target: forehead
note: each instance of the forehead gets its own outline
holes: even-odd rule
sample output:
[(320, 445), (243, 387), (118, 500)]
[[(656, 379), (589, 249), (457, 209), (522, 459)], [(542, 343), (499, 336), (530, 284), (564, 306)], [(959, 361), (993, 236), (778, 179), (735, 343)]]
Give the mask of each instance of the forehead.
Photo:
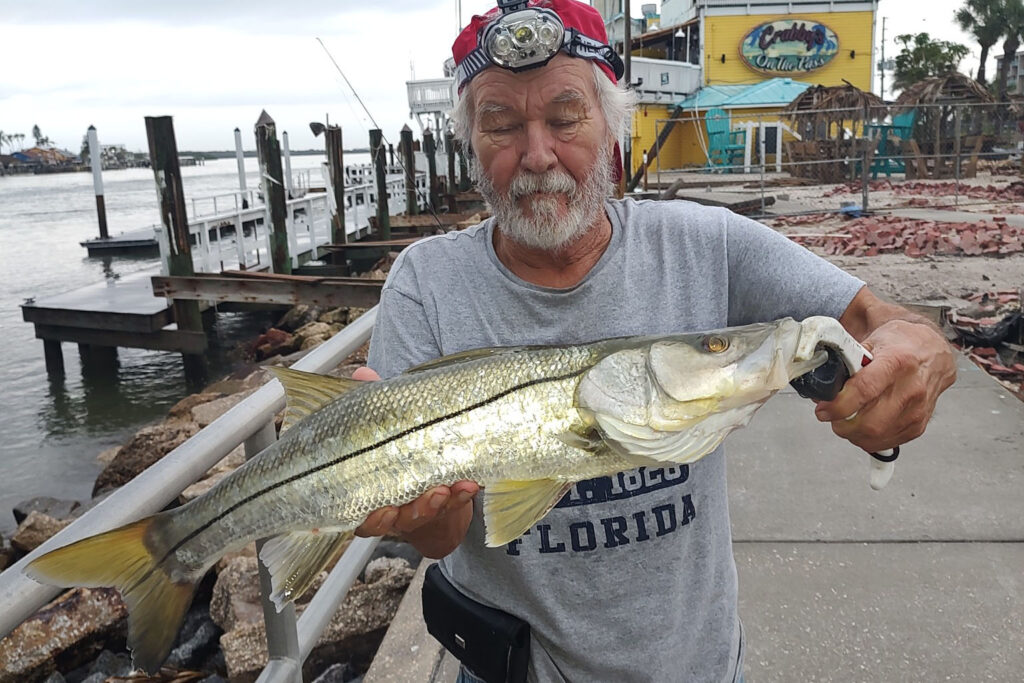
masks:
[(487, 68), (473, 79), (471, 91), (477, 108), (484, 104), (492, 104), (515, 109), (525, 109), (538, 106), (543, 107), (555, 102), (565, 101), (567, 94), (576, 93), (589, 103), (595, 103), (597, 96), (592, 65), (589, 61), (560, 54), (542, 67), (521, 72), (514, 72), (496, 67)]

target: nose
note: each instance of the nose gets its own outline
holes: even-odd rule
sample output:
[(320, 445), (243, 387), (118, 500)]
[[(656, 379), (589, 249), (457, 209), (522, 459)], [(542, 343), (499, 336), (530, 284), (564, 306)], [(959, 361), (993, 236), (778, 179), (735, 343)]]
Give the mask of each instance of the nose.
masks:
[(522, 169), (535, 173), (543, 173), (552, 169), (557, 165), (558, 160), (554, 150), (554, 139), (544, 122), (532, 121), (526, 125), (525, 148), (521, 156), (520, 165)]

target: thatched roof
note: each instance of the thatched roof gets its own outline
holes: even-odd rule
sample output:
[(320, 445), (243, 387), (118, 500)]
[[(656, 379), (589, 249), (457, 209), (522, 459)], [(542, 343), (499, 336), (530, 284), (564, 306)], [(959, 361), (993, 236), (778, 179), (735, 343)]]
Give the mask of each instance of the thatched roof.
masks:
[(921, 104), (986, 103), (993, 103), (997, 101), (982, 84), (970, 77), (955, 71), (941, 76), (932, 77), (915, 83), (904, 90), (896, 100), (894, 107), (898, 109), (908, 109)]
[(838, 109), (827, 118), (848, 119), (851, 115), (859, 116), (867, 109), (871, 118), (884, 118), (888, 112), (884, 101), (872, 93), (863, 91), (848, 83), (841, 86), (832, 86), (828, 87), (819, 85), (810, 88), (793, 100), (784, 110), (790, 116), (823, 115)]

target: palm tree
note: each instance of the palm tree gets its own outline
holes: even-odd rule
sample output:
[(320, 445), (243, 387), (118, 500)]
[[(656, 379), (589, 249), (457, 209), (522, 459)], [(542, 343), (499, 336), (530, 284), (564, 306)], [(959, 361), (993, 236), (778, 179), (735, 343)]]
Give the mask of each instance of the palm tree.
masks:
[(1016, 58), (1016, 54), (1024, 37), (1024, 0), (1002, 0), (1002, 14), (1005, 38), (1003, 44), (1003, 58), (999, 68), (997, 83), (999, 99), (1004, 102), (1008, 100), (1008, 79), (1010, 67)]
[(986, 64), (990, 50), (1003, 35), (1004, 31), (1003, 12), (1005, 1), (1001, 0), (965, 0), (964, 6), (957, 10), (954, 16), (956, 21), (962, 29), (973, 34), (981, 49), (979, 66), (976, 80), (983, 84), (986, 84)]

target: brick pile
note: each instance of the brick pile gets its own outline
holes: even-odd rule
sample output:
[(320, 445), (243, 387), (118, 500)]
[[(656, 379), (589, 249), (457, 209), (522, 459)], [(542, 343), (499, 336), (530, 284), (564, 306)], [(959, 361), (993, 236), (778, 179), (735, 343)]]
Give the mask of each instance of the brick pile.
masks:
[(949, 311), (947, 320), (957, 336), (954, 346), (961, 349), (975, 363), (1024, 401), (1024, 346), (1020, 343), (1024, 334), (1024, 317), (1021, 312), (1020, 291), (999, 291), (978, 293), (967, 298), (975, 304), (968, 309)]
[[(956, 182), (937, 182), (903, 181), (895, 183), (886, 180), (869, 181), (869, 190), (874, 192), (890, 191), (899, 196), (913, 195), (917, 198), (930, 197), (952, 198), (955, 194), (974, 199), (981, 199), (993, 202), (1024, 202), (1024, 181), (1016, 181), (1002, 187), (991, 185), (971, 185), (960, 183), (958, 189)], [(843, 194), (859, 194), (863, 191), (860, 180), (838, 186), (824, 193), (825, 198)]]
[[(912, 257), (937, 255), (982, 256), (1001, 256), (1024, 252), (1024, 230), (1006, 224), (1006, 217), (998, 216), (991, 221), (961, 222), (944, 222), (888, 216), (873, 216), (850, 220), (842, 224), (842, 234), (793, 235), (791, 239), (805, 246), (819, 248), (830, 255), (872, 256), (885, 253), (902, 253)], [(826, 219), (827, 215), (819, 214), (814, 216), (800, 216), (777, 219), (776, 225), (806, 225)]]

